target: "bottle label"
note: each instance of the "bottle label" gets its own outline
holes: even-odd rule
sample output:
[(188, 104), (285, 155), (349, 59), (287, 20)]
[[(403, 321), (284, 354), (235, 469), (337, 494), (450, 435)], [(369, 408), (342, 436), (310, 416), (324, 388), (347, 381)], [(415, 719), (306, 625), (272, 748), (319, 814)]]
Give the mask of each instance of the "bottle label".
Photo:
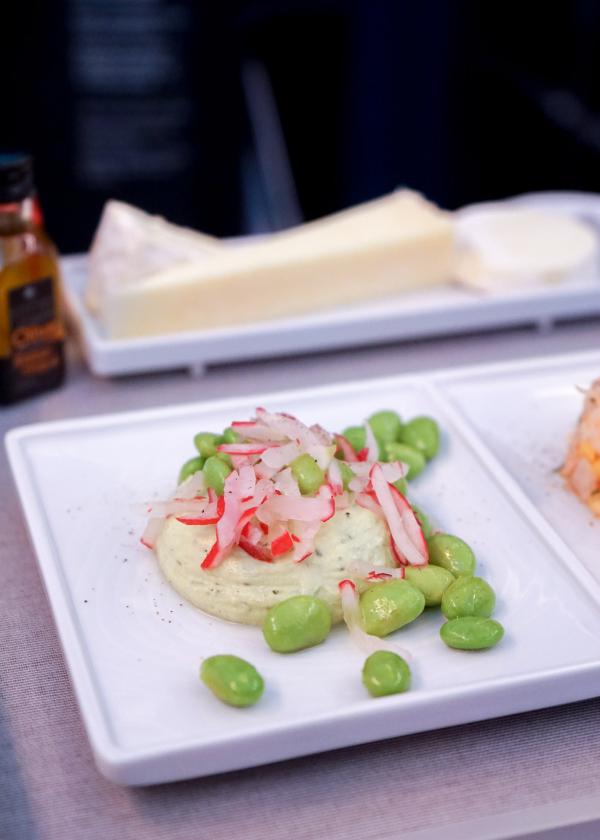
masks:
[(51, 277), (10, 290), (8, 303), (9, 309), (10, 337), (11, 352), (14, 368), (23, 375), (38, 374), (52, 369), (60, 364), (61, 360), (55, 345), (63, 340), (63, 329), (56, 317)]
[(62, 376), (64, 331), (56, 312), (52, 278), (47, 277), (10, 290), (7, 295), (8, 323), (8, 354), (0, 364), (0, 378), (3, 382), (3, 401), (31, 393), (43, 388), (48, 378), (53, 380)]

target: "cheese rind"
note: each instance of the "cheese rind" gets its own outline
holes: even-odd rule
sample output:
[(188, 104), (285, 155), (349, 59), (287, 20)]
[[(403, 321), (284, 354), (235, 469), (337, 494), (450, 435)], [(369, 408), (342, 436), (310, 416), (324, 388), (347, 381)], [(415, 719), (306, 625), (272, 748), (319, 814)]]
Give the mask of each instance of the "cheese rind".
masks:
[(101, 307), (101, 298), (122, 285), (136, 282), (157, 272), (175, 265), (202, 261), (222, 248), (217, 239), (190, 229), (171, 224), (159, 216), (154, 216), (123, 202), (112, 200), (106, 203), (90, 249), (88, 265), (88, 279), (85, 296), (87, 307), (96, 313)]
[(454, 251), (453, 229), (449, 216), (414, 193), (403, 190), (364, 205), (246, 244), (224, 247), (209, 259), (174, 266), (131, 283), (107, 285), (102, 296), (101, 315), (107, 334), (112, 338), (143, 336), (242, 324), (295, 315), (326, 308), (387, 296), (447, 281), (451, 275)]

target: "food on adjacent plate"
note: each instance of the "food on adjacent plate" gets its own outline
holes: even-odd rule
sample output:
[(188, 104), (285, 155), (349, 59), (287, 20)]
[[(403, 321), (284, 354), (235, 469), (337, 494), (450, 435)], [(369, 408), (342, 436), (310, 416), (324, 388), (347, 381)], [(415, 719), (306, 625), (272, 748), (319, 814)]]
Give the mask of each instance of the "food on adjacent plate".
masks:
[(362, 682), (372, 696), (379, 697), (405, 692), (410, 688), (411, 674), (409, 666), (403, 658), (393, 652), (380, 650), (373, 653), (365, 661), (362, 672)]
[(440, 629), (440, 636), (447, 646), (460, 650), (482, 650), (490, 648), (499, 643), (504, 634), (504, 629), (499, 622), (490, 618), (479, 616), (464, 616), (451, 619), (445, 622)]
[(264, 683), (263, 679), (256, 669), (248, 661), (233, 655), (223, 654), (209, 657), (203, 661), (200, 671), (200, 677), (203, 683), (223, 702), (234, 707), (247, 707), (257, 703), (264, 691)]
[(539, 283), (551, 283), (573, 279), (586, 279), (597, 271), (598, 243), (594, 230), (582, 221), (568, 215), (552, 211), (516, 206), (503, 206), (496, 204), (482, 204), (465, 208), (457, 213), (455, 225), (458, 245), (455, 276), (466, 284), (485, 290), (500, 290)]
[(585, 393), (584, 405), (575, 430), (570, 442), (569, 449), (561, 473), (569, 489), (583, 501), (596, 516), (600, 516), (600, 379), (597, 379)]
[[(450, 215), (410, 190), (400, 190), (386, 196), (298, 227), (233, 245), (224, 245), (208, 238), (206, 243), (192, 235), (174, 242), (173, 230), (156, 221), (140, 223), (138, 219), (119, 221), (115, 209), (108, 208), (93, 245), (87, 298), (110, 338), (139, 337), (265, 321), (388, 296), (449, 281), (454, 257), (454, 236)], [(148, 258), (138, 259), (140, 248), (130, 244), (130, 226), (139, 241), (146, 243), (149, 225), (154, 224)]]

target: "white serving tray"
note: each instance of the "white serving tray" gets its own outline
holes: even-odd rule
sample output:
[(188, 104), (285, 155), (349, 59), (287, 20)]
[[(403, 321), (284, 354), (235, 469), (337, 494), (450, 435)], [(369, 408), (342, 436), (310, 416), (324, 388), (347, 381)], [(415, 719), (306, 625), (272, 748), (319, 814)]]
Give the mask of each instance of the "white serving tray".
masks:
[[(542, 470), (533, 483), (532, 502), (484, 442), (491, 420), (481, 414), (492, 376), (504, 382), (502, 398), (509, 401), (511, 380), (520, 395), (525, 381), (530, 392), (543, 394), (549, 375), (557, 388), (566, 390), (600, 370), (599, 353), (416, 377), (400, 377), (299, 391), (28, 426), (8, 432), (7, 443), (9, 458), (81, 711), (99, 768), (107, 777), (124, 784), (150, 784), (221, 772), (369, 741), (584, 699), (600, 694), (600, 585), (586, 567), (597, 543), (598, 530), (587, 529), (568, 545), (536, 508), (537, 495), (548, 493), (565, 502), (568, 494)], [(429, 613), (398, 634), (398, 641), (414, 652), (413, 689), (402, 696), (369, 699), (359, 679), (364, 655), (354, 647), (343, 627), (336, 628), (324, 645), (289, 656), (274, 655), (265, 645), (260, 629), (227, 623), (201, 613), (181, 600), (161, 577), (153, 555), (138, 544), (144, 521), (133, 504), (150, 496), (163, 497), (172, 490), (174, 472), (191, 451), (191, 437), (200, 429), (223, 428), (232, 418), (249, 416), (257, 404), (288, 411), (336, 430), (382, 407), (396, 408), (405, 417), (424, 412), (436, 416), (445, 432), (440, 455), (411, 487), (411, 495), (441, 528), (461, 535), (475, 548), (481, 573), (493, 584), (498, 596), (497, 618), (506, 626), (507, 636), (497, 648), (483, 653), (452, 652), (439, 641), (440, 613)], [(251, 660), (266, 679), (266, 694), (255, 707), (241, 711), (221, 705), (198, 681), (201, 658), (219, 652), (232, 652)], [(564, 435), (577, 410), (568, 400), (564, 410), (531, 416), (529, 402), (513, 400), (524, 409), (517, 422), (539, 440)]]
[[(431, 289), (390, 299), (356, 304), (350, 307), (242, 326), (174, 334), (147, 338), (112, 340), (106, 337), (98, 320), (87, 311), (83, 298), (86, 276), (86, 257), (80, 255), (63, 258), (64, 296), (71, 319), (79, 336), (90, 369), (97, 375), (110, 376), (186, 367), (198, 374), (209, 364), (336, 349), (432, 336), (531, 324), (546, 328), (557, 321), (600, 314), (600, 277), (596, 275), (554, 287), (546, 286), (486, 294), (450, 286)], [(600, 228), (600, 195), (573, 193), (539, 193), (512, 199), (515, 203), (536, 205), (580, 216)]]

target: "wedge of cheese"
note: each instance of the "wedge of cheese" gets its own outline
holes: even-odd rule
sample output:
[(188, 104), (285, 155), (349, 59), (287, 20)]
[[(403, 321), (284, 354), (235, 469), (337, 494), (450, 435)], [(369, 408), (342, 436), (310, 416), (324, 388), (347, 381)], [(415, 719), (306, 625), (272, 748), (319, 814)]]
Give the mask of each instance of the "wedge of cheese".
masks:
[(154, 216), (123, 202), (112, 200), (106, 203), (90, 250), (88, 266), (88, 282), (86, 288), (86, 304), (94, 312), (99, 311), (101, 296), (126, 283), (132, 283), (164, 269), (183, 264), (200, 262), (221, 248), (218, 239), (170, 223), (158, 216)]
[(264, 237), (255, 242), (220, 247), (220, 251), (192, 262), (178, 264), (130, 282), (104, 283), (100, 304), (101, 318), (108, 336), (114, 338), (145, 336), (242, 324), (295, 315), (392, 295), (448, 281), (452, 271), (454, 246), (453, 227), (449, 216), (414, 192), (401, 190), (379, 199), (293, 229)]

